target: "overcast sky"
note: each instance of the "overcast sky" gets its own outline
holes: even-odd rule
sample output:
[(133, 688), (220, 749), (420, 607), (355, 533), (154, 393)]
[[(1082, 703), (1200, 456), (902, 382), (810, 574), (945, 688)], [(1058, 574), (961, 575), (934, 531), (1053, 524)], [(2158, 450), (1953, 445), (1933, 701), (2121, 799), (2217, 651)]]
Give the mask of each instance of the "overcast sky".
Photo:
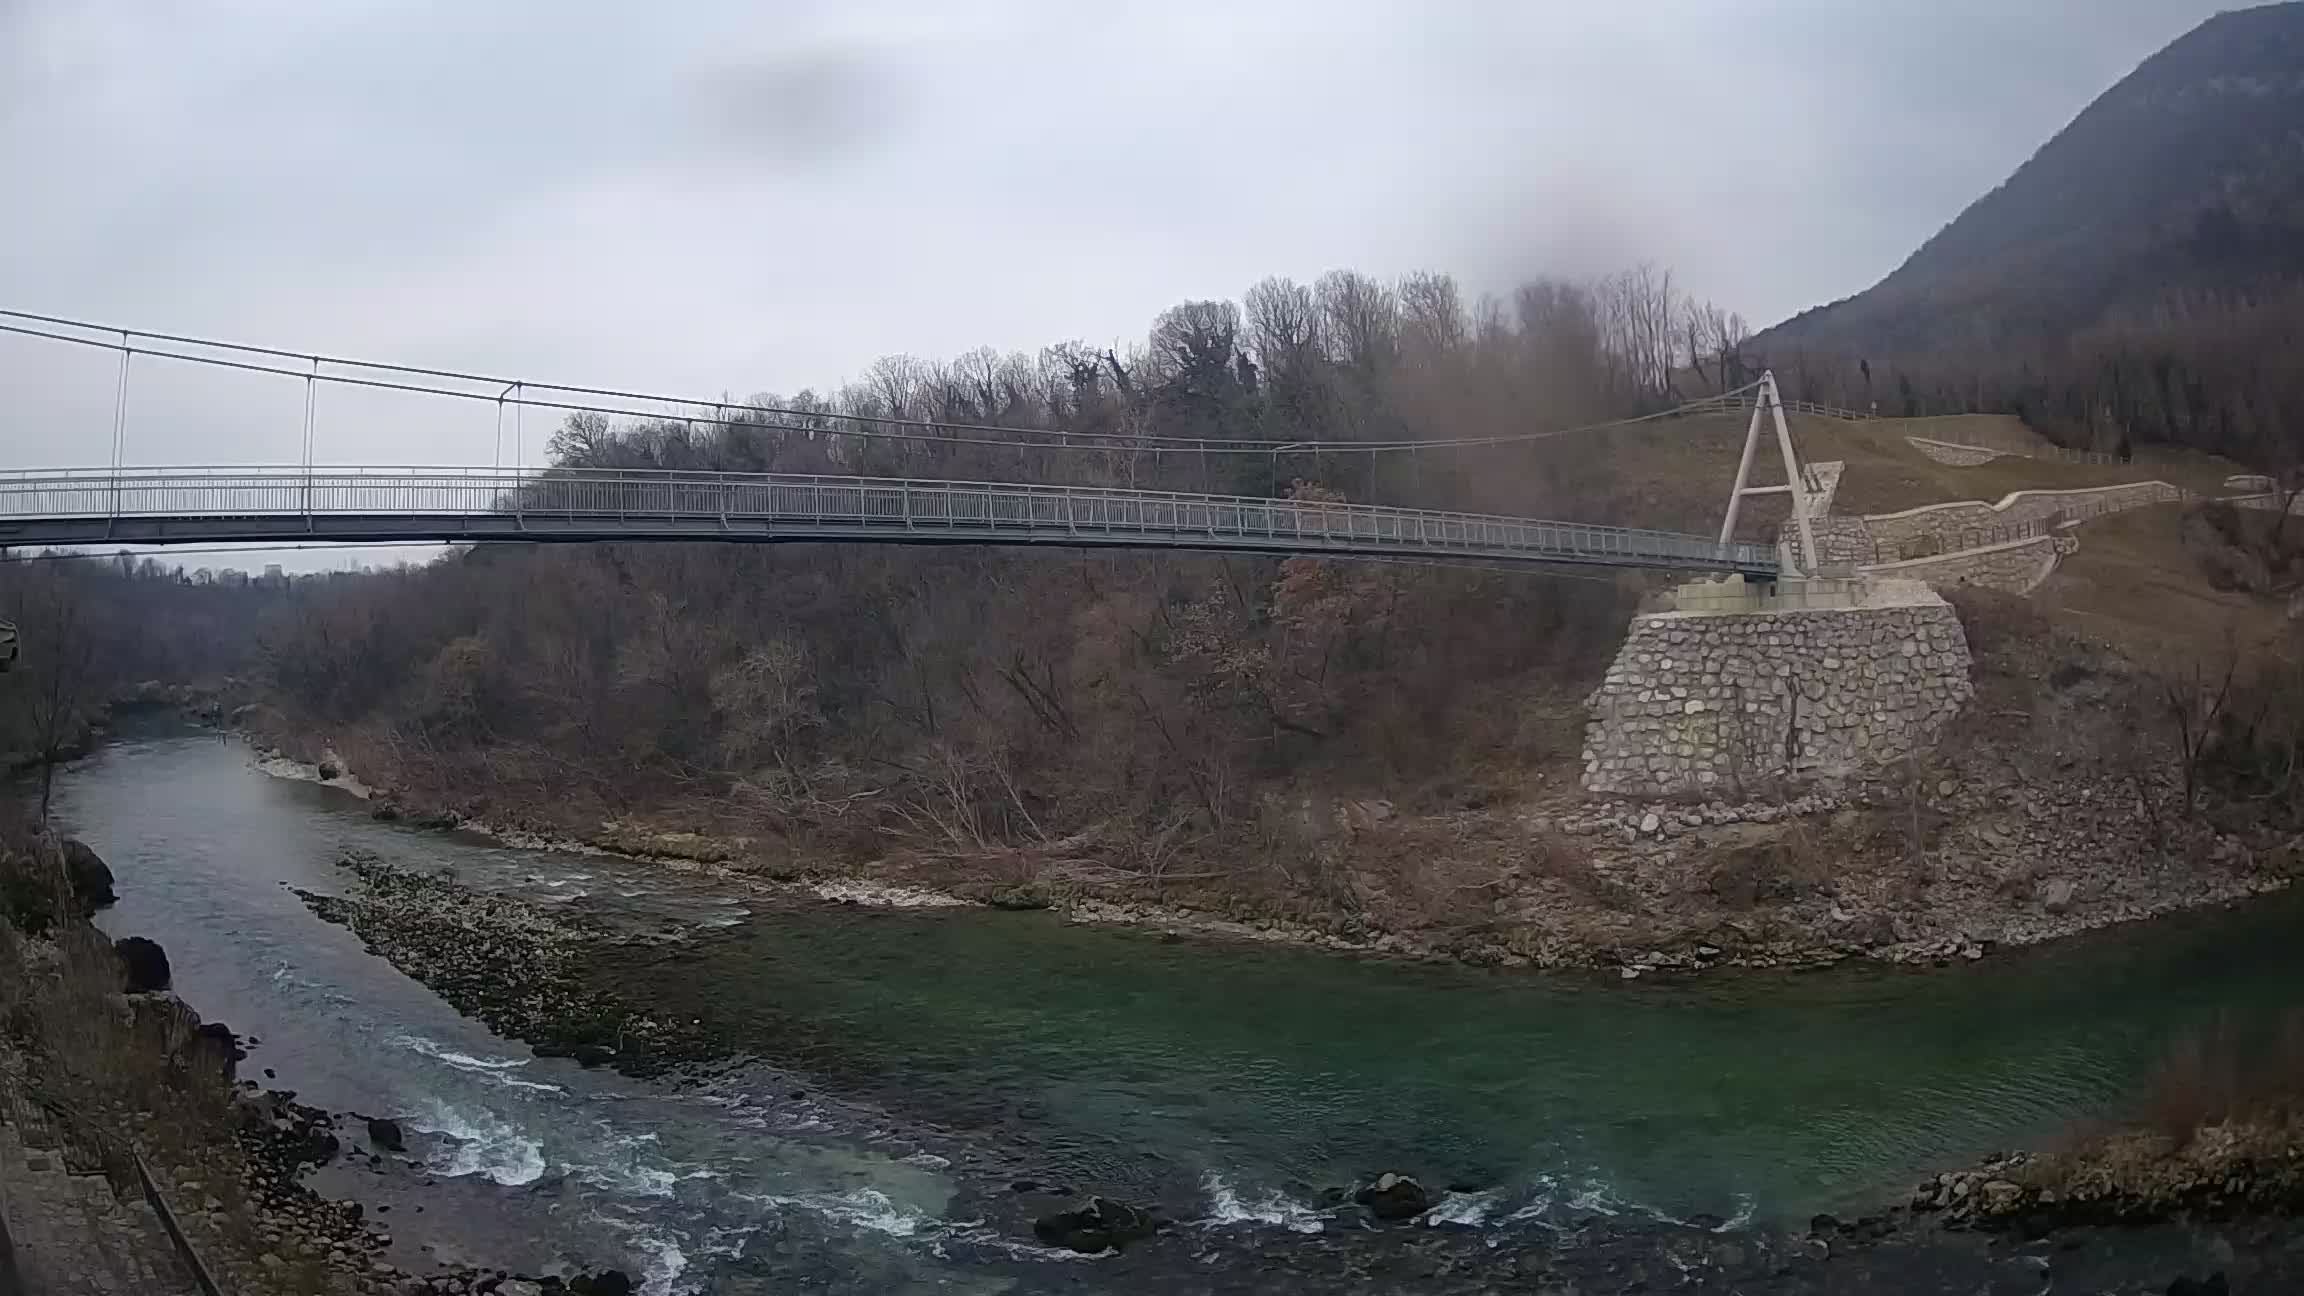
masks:
[[(716, 0), (671, 4), (0, 0), (0, 305), (146, 328), (592, 384), (740, 395), (838, 384), (881, 354), (1136, 339), (1166, 304), (1239, 293), (1260, 276), (1449, 269), (1477, 287), (1652, 258), (1758, 325), (1870, 285), (2143, 58), (2221, 7), (2212, 0), (1155, 0)], [(301, 394), (249, 383), (138, 378), (126, 457), (139, 462), (296, 459)], [(104, 363), (0, 338), (0, 464), (104, 462), (113, 394)], [(367, 409), (323, 425), (323, 460), (488, 463), (493, 421), (482, 414), (392, 422)]]

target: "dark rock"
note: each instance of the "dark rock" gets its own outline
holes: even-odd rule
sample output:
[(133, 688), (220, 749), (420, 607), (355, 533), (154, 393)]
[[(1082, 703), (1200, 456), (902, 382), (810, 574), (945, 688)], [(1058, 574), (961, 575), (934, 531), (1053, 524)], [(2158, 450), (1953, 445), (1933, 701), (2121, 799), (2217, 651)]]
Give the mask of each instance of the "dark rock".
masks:
[(318, 776), (323, 781), (329, 781), (339, 778), (342, 772), (340, 766), (332, 761), (322, 760), (317, 767)]
[(144, 937), (128, 937), (115, 942), (115, 951), (121, 963), (123, 989), (130, 993), (160, 992), (170, 989), (172, 978), (167, 956), (156, 942)]
[(202, 1023), (194, 1029), (194, 1043), (189, 1055), (202, 1060), (229, 1079), (234, 1073), (238, 1062), (245, 1060), (247, 1055), (237, 1039), (227, 1026), (220, 1022)]
[(1379, 1220), (1394, 1221), (1411, 1219), (1425, 1212), (1431, 1205), (1427, 1191), (1413, 1178), (1387, 1172), (1356, 1191), (1354, 1201), (1367, 1209)]
[(336, 1156), (340, 1149), (340, 1142), (334, 1133), (322, 1126), (314, 1125), (300, 1130), (300, 1139), (294, 1150), (295, 1159), (319, 1166), (324, 1165)]
[(1011, 1182), (1009, 1186), (1011, 1192), (1019, 1194), (1037, 1192), (1041, 1186), (1038, 1182), (1026, 1179), (1020, 1179)]
[(2187, 1276), (2181, 1276), (2171, 1282), (2167, 1289), (2167, 1296), (2229, 1296), (2229, 1288), (2225, 1274), (2220, 1271), (2203, 1280), (2195, 1280)]
[(581, 1296), (628, 1296), (635, 1290), (631, 1279), (620, 1270), (609, 1269), (589, 1276), (580, 1276), (569, 1284), (569, 1290)]
[(616, 1050), (605, 1045), (593, 1044), (578, 1044), (569, 1051), (569, 1055), (581, 1065), (587, 1067), (603, 1065), (614, 1061), (617, 1055)]
[(385, 822), (397, 821), (402, 818), (402, 809), (396, 804), (388, 802), (377, 806), (371, 811), (372, 819)]
[(113, 875), (103, 860), (86, 844), (76, 839), (65, 839), (60, 845), (67, 882), (82, 913), (91, 915), (95, 910), (117, 903)]
[(1822, 1237), (1837, 1233), (1841, 1227), (1840, 1221), (1833, 1215), (1826, 1213), (1813, 1216), (1810, 1222), (1810, 1233)]
[(1160, 1226), (1161, 1221), (1152, 1212), (1128, 1206), (1100, 1196), (1093, 1197), (1082, 1207), (1041, 1217), (1033, 1225), (1035, 1236), (1046, 1245), (1063, 1247), (1080, 1253), (1095, 1253), (1110, 1249), (1120, 1249), (1130, 1242), (1150, 1237)]
[(403, 1131), (396, 1121), (384, 1118), (373, 1118), (367, 1121), (367, 1132), (371, 1145), (391, 1151), (400, 1151), (404, 1145)]

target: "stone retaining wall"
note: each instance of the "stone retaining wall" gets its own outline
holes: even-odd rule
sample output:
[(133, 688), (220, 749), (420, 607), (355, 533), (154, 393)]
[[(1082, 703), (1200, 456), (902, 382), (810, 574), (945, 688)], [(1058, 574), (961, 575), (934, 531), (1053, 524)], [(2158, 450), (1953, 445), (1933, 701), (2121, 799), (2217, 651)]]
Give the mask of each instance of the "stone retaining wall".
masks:
[(1825, 563), (1834, 565), (1860, 565), (1873, 563), (1877, 553), (1867, 519), (1845, 515), (1814, 518), (1811, 524), (1816, 536), (1818, 548), (1823, 551)]
[(1860, 569), (1864, 575), (1917, 579), (1935, 587), (1969, 585), (2019, 595), (2028, 594), (2052, 574), (2061, 556), (2077, 550), (2077, 539), (2066, 535), (2046, 534), (1937, 556), (1890, 563), (1864, 565)]
[(2180, 499), (2184, 493), (2172, 484), (2157, 480), (2108, 487), (2014, 492), (1994, 505), (1971, 501), (1932, 505), (1896, 513), (1871, 515), (1865, 518), (1873, 540), (1885, 553), (1918, 543), (1932, 543), (1951, 550), (1965, 546), (1965, 534), (2101, 513)]
[(1847, 774), (1879, 767), (1925, 746), (1971, 695), (1968, 648), (1955, 612), (1938, 595), (1918, 591), (1906, 603), (1845, 609), (1744, 613), (1669, 612), (1639, 615), (1601, 686), (1590, 698), (1583, 785), (1594, 793), (1651, 797), (1719, 793), (1755, 783)]
[(2013, 452), (1937, 441), (1911, 435), (1905, 439), (1925, 457), (1936, 462), (1952, 466), (1978, 466)]

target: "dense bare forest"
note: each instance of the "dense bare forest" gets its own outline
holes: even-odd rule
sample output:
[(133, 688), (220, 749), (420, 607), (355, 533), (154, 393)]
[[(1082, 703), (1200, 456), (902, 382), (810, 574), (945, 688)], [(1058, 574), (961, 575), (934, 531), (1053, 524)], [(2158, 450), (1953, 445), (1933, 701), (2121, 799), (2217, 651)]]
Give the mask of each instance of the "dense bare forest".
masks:
[[(1142, 871), (1243, 851), (1311, 887), (1334, 804), (1352, 796), (1474, 803), (1580, 743), (1579, 688), (1605, 658), (1638, 590), (1615, 581), (1303, 560), (793, 547), (599, 545), (474, 551), (422, 568), (309, 588), (262, 632), (262, 672), (283, 733), (332, 744), (363, 774), (467, 812), (562, 826), (677, 806), (689, 821), (786, 838), (805, 851), (957, 851), (1061, 843)], [(1308, 285), (1268, 279), (1234, 302), (1190, 302), (1165, 312), (1129, 354), (1060, 345), (1031, 356), (976, 352), (944, 365), (893, 356), (832, 396), (763, 397), (730, 425), (572, 417), (551, 444), (558, 465), (1014, 478), (1367, 498), (1571, 516), (1604, 508), (1594, 457), (1504, 448), (1348, 454), (1283, 449), (1311, 438), (1377, 443), (1519, 434), (1626, 414), (1745, 380), (1740, 319), (1676, 293), (1668, 272), (1645, 267), (1593, 283), (1533, 283), (1509, 301), (1466, 302), (1450, 278), (1415, 274), (1393, 285), (1342, 272)], [(1098, 450), (1019, 448), (971, 430), (977, 423), (1032, 428), (1098, 441)], [(1232, 451), (1179, 448), (1161, 437), (1225, 438)], [(919, 421), (892, 435), (857, 418)]]

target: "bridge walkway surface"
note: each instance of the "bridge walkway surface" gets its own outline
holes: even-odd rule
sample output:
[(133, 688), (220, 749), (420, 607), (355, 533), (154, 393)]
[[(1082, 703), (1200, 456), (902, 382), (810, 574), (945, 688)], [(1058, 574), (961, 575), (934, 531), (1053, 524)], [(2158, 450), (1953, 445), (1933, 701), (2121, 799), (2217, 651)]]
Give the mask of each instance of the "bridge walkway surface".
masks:
[(1559, 521), (1357, 504), (1088, 487), (778, 474), (447, 468), (176, 467), (26, 470), (0, 476), (0, 546), (215, 542), (564, 541), (806, 541), (1154, 548), (1429, 559), (1773, 575), (1780, 569), (1775, 547), (1678, 533)]

